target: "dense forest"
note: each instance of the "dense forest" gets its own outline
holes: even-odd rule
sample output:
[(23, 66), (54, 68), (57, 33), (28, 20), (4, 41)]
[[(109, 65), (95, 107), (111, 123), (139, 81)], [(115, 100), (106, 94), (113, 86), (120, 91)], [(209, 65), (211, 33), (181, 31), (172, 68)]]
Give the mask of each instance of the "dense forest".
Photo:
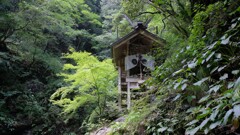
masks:
[[(235, 0), (0, 0), (0, 135), (80, 135), (84, 134), (113, 135), (197, 135), (205, 134), (216, 135), (232, 134), (236, 135), (240, 134), (240, 0)], [(154, 49), (155, 69), (151, 72), (151, 76), (140, 89), (151, 88), (145, 91), (143, 95), (139, 100), (135, 100), (133, 106), (129, 109), (119, 110), (117, 100), (118, 93), (117, 88), (117, 70), (111, 59), (111, 44), (118, 39), (132, 31), (139, 21), (143, 22), (149, 31), (155, 34), (166, 42), (164, 47), (158, 47)], [(105, 130), (102, 134), (99, 130)]]

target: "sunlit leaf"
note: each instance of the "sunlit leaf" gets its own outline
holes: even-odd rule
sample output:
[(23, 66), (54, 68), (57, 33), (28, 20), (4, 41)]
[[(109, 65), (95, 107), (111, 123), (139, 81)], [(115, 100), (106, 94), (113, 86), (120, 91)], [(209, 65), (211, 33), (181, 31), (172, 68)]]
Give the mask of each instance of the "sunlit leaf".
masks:
[(210, 93), (214, 91), (215, 92), (216, 92), (223, 86), (221, 85), (215, 85), (215, 86), (211, 88), (208, 92)]
[(210, 129), (214, 129), (215, 128), (221, 124), (221, 120), (216, 122), (215, 122), (210, 125), (209, 127)]
[(185, 59), (181, 61), (182, 64), (186, 62), (187, 59)]
[(220, 54), (222, 53), (217, 53), (216, 56), (216, 58), (220, 59), (222, 55)]
[(224, 80), (228, 78), (228, 74), (226, 73), (218, 79), (223, 80)]
[(205, 128), (204, 131), (205, 134), (208, 134), (209, 132), (209, 128)]
[(214, 48), (214, 47), (218, 42), (217, 41), (215, 42), (208, 47), (210, 49)]
[(236, 117), (237, 119), (240, 115), (240, 104), (236, 105), (235, 105), (233, 109), (235, 119)]
[(200, 125), (199, 128), (201, 129), (207, 124), (210, 119), (209, 118), (205, 119)]
[(209, 79), (207, 78), (209, 77), (206, 77), (197, 82), (192, 85), (199, 86), (204, 82)]
[(177, 83), (174, 85), (174, 89), (177, 89), (181, 83), (180, 81), (179, 83)]
[(198, 122), (200, 120), (194, 120), (192, 121), (187, 124), (186, 125), (186, 126), (190, 126)]
[(216, 67), (212, 70), (211, 71), (210, 73), (212, 74), (214, 72), (218, 69), (218, 66)]
[(218, 72), (222, 71), (226, 66), (227, 65), (223, 66), (219, 68), (218, 67)]
[(173, 132), (174, 131), (173, 128), (168, 128), (167, 131), (169, 132)]
[(237, 25), (237, 21), (235, 24), (234, 22), (231, 26), (232, 29), (236, 27)]
[(228, 89), (233, 88), (234, 84), (233, 82), (229, 82), (227, 87)]
[(188, 67), (192, 69), (196, 67), (197, 65), (197, 63), (196, 62), (192, 62), (188, 64)]
[(216, 53), (214, 52), (212, 52), (206, 59), (206, 61), (209, 61), (211, 57)]
[(223, 124), (226, 125), (228, 121), (229, 116), (233, 113), (233, 109), (231, 109), (227, 111), (224, 117), (224, 119)]
[(232, 36), (227, 37), (229, 38), (223, 39), (222, 38), (221, 44), (226, 45), (227, 43), (228, 45), (231, 37)]
[(240, 70), (234, 70), (231, 72), (233, 75), (237, 75), (238, 74)]
[(206, 58), (205, 57), (209, 52), (210, 54), (210, 50), (202, 54), (202, 58)]
[(183, 53), (184, 51), (184, 49), (182, 49), (181, 48), (180, 53)]
[(162, 132), (166, 131), (168, 127), (162, 127), (157, 130), (157, 131), (162, 133)]
[(188, 84), (184, 83), (181, 88), (182, 90), (186, 90), (184, 89), (188, 86), (186, 85)]
[(163, 123), (161, 122), (160, 121), (157, 125), (161, 127), (163, 127)]
[(156, 128), (157, 127), (152, 127), (151, 129), (153, 132)]
[(188, 113), (190, 113), (195, 112), (193, 111), (198, 109), (196, 107), (192, 107), (188, 109), (187, 112)]
[(200, 103), (207, 101), (210, 97), (210, 95), (207, 95), (203, 97), (197, 102)]
[(197, 118), (199, 120), (206, 117), (207, 116), (212, 112), (210, 111), (212, 110), (208, 109), (203, 108), (204, 112), (203, 110), (203, 113), (198, 115)]
[(234, 85), (234, 89), (236, 89), (240, 87), (240, 76), (236, 81)]
[(214, 121), (219, 112), (219, 109), (218, 108), (214, 110), (210, 116), (210, 118), (213, 122)]
[(177, 96), (171, 101), (175, 101), (181, 97), (181, 94), (177, 94)]
[(198, 127), (196, 127), (192, 129), (187, 129), (185, 133), (187, 135), (195, 135), (200, 128)]
[(177, 71), (172, 74), (174, 76), (178, 74), (183, 72), (184, 70), (185, 69), (181, 69)]
[(207, 101), (209, 102), (205, 102), (207, 103), (206, 106), (207, 107), (208, 107), (214, 103), (214, 101), (212, 100)]

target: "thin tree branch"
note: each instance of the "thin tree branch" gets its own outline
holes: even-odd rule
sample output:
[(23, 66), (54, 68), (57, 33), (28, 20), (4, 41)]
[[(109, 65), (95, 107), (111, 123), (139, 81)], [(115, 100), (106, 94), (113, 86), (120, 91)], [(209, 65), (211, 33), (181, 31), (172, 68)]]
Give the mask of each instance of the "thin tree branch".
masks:
[(165, 20), (171, 15), (167, 15), (169, 16), (166, 16), (162, 19), (163, 27), (160, 33), (162, 36), (162, 34), (166, 27), (166, 25)]
[(135, 27), (133, 23), (129, 17), (125, 14), (122, 14), (123, 16), (129, 23), (133, 28)]
[(144, 14), (161, 14), (163, 12), (159, 11), (153, 12), (145, 11), (147, 12), (141, 12), (136, 16), (134, 17), (137, 17)]

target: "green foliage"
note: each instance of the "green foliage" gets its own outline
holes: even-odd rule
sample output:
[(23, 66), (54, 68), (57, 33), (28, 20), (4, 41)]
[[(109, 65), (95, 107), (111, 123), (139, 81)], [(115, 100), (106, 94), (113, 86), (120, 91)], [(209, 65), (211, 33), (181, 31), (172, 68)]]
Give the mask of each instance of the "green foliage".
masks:
[[(170, 101), (174, 103), (181, 102), (185, 104), (180, 104), (180, 107), (185, 108), (184, 106), (190, 107), (187, 112), (183, 112), (184, 118), (170, 117), (170, 121), (181, 121), (181, 125), (187, 128), (185, 134), (195, 134), (198, 132), (204, 132), (205, 134), (219, 132), (218, 129), (225, 128), (227, 134), (231, 130), (224, 127), (228, 124), (231, 124), (231, 129), (234, 133), (238, 126), (238, 117), (232, 117), (237, 115), (237, 111), (234, 113), (233, 109), (238, 110), (238, 96), (233, 96), (236, 92), (233, 86), (237, 83), (238, 77), (238, 70), (239, 64), (238, 64), (239, 47), (236, 41), (239, 37), (237, 36), (239, 32), (237, 29), (239, 22), (237, 17), (231, 15), (232, 10), (223, 8), (227, 6), (220, 2), (218, 2), (212, 5), (209, 5), (207, 9), (196, 14), (193, 21), (193, 27), (188, 42), (182, 50), (176, 51), (172, 55), (172, 57), (166, 59), (165, 63), (156, 70), (154, 74), (157, 79), (156, 81), (164, 81), (158, 85), (167, 85), (168, 89), (160, 89), (159, 93), (169, 93), (169, 97), (171, 97), (171, 93), (176, 93)], [(170, 125), (174, 124), (167, 124), (168, 126), (164, 126), (165, 121), (164, 119), (159, 121), (157, 126), (152, 126), (159, 128), (151, 129), (151, 133), (160, 131), (167, 134), (172, 132), (166, 130), (171, 128), (175, 133), (182, 130), (179, 134), (184, 134), (184, 129), (176, 127), (172, 128)], [(159, 115), (164, 118), (164, 113)], [(234, 4), (229, 1), (228, 5)], [(224, 10), (229, 12), (223, 14)], [(224, 20), (227, 18), (231, 18), (231, 20)], [(217, 23), (219, 22), (226, 22), (224, 23)], [(172, 63), (175, 65), (171, 67)]]
[(1, 0), (0, 11), (0, 75), (0, 103), (1, 107), (0, 116), (0, 134), (26, 134), (27, 131), (30, 134), (60, 134), (69, 133), (73, 129), (80, 127), (81, 123), (77, 124), (70, 129), (68, 125), (64, 124), (62, 118), (57, 115), (61, 112), (59, 107), (54, 106), (48, 101), (54, 90), (65, 85), (61, 80), (61, 78), (55, 75), (61, 70), (62, 66), (59, 56), (64, 52), (68, 52), (68, 47), (71, 46), (79, 50), (88, 50), (93, 51), (92, 47), (95, 35), (101, 32), (99, 28), (101, 24), (101, 20), (99, 15), (92, 12), (92, 8), (86, 4), (84, 0), (77, 0), (69, 1), (55, 0), (51, 1), (45, 0), (28, 0), (24, 1), (8, 0)]
[[(232, 1), (207, 2), (205, 1), (171, 1), (163, 0), (150, 3), (153, 7), (163, 15), (158, 20), (164, 18), (170, 13), (172, 17), (167, 17), (164, 24), (162, 25), (165, 29), (162, 34), (168, 43), (167, 47), (155, 50), (157, 64), (159, 64), (153, 73), (153, 77), (147, 83), (151, 86), (155, 86), (157, 92), (154, 94), (158, 95), (158, 99), (156, 99), (158, 106), (153, 112), (149, 113), (149, 117), (139, 118), (138, 124), (131, 126), (135, 129), (121, 127), (119, 124), (119, 133), (124, 133), (125, 131), (132, 132), (141, 127), (141, 122), (145, 123), (144, 131), (148, 134), (188, 134), (192, 135), (197, 134), (226, 134), (239, 132), (239, 96), (238, 92), (239, 74), (239, 5)], [(137, 116), (142, 115), (132, 111), (129, 116)], [(128, 6), (132, 3), (137, 4), (133, 1), (127, 1)], [(158, 14), (158, 12), (153, 13), (154, 10), (145, 10), (146, 11), (152, 11), (152, 14)], [(139, 14), (140, 10), (131, 13)], [(143, 105), (136, 105), (135, 108), (139, 108)], [(155, 20), (152, 24), (156, 24)]]
[[(51, 104), (48, 102), (48, 97), (51, 92), (51, 88), (57, 87), (53, 82), (51, 87), (46, 85), (45, 83), (52, 83), (49, 81), (55, 77), (48, 73), (54, 73), (53, 67), (49, 68), (46, 63), (42, 62), (42, 66), (38, 65), (42, 58), (37, 59), (34, 61), (31, 59), (28, 60), (18, 55), (14, 55), (4, 52), (6, 53), (0, 52), (0, 66), (1, 64), (0, 73), (1, 73), (0, 82), (0, 96), (1, 110), (0, 112), (1, 134), (12, 133), (22, 133), (26, 131), (21, 129), (28, 129), (32, 128), (32, 132), (36, 134), (43, 134), (51, 132), (55, 128), (50, 125), (55, 125), (51, 121), (52, 118), (57, 117), (50, 109), (49, 111), (47, 106)], [(55, 68), (60, 68), (59, 65), (55, 65), (54, 64)], [(45, 128), (49, 128), (48, 132)]]
[[(58, 0), (48, 1), (44, 1), (26, 2), (19, 2), (16, 6), (17, 11), (7, 13), (3, 13), (5, 17), (2, 18), (4, 23), (1, 28), (2, 33), (1, 38), (1, 46), (8, 46), (13, 44), (20, 45), (36, 45), (40, 47), (45, 51), (54, 53), (58, 53), (62, 51), (67, 51), (68, 47), (72, 45), (79, 50), (92, 50), (92, 43), (86, 40), (92, 38), (96, 32), (94, 30), (101, 25), (100, 19), (99, 15), (92, 12), (90, 7), (86, 4), (84, 0), (62, 1)], [(85, 46), (86, 43), (89, 46)]]
[[(124, 116), (125, 122), (112, 124), (113, 134), (138, 134), (142, 133), (151, 134), (225, 134), (239, 132), (239, 103), (240, 99), (239, 56), (239, 43), (240, 13), (239, 0), (205, 1), (183, 0), (159, 0), (155, 1), (143, 0), (131, 0), (125, 1), (113, 0), (70, 0), (33, 0), (20, 1), (12, 0), (1, 0), (0, 11), (0, 110), (0, 134), (26, 134), (26, 132), (34, 134), (84, 134), (102, 125), (106, 125), (118, 117), (120, 113), (115, 102), (116, 98), (116, 72), (110, 60), (105, 58), (110, 57), (110, 45), (119, 35), (123, 36), (132, 30), (126, 15), (133, 21), (133, 26), (138, 21), (144, 21), (152, 19), (148, 26), (148, 30), (154, 32), (157, 25), (160, 29), (159, 35), (168, 41), (164, 48), (154, 49), (157, 66), (151, 77), (146, 83), (155, 90), (147, 92), (146, 97), (136, 102), (128, 114)], [(63, 53), (69, 52), (68, 47), (74, 47), (77, 51), (84, 50), (92, 52), (97, 57), (85, 52), (78, 53), (74, 51), (65, 55), (62, 62), (66, 63), (61, 74), (61, 62), (58, 57)], [(50, 96), (52, 104), (48, 101)], [(55, 76), (58, 72), (60, 76)]]
[(116, 75), (117, 75), (114, 67), (110, 59), (107, 59), (103, 61), (100, 61), (89, 53), (85, 52), (72, 52), (71, 54), (67, 54), (63, 57), (65, 58), (74, 60), (75, 64), (65, 64), (63, 68), (64, 72), (60, 74), (69, 85), (59, 88), (51, 97), (51, 102), (63, 108), (63, 113), (67, 120), (74, 117), (78, 112), (78, 111), (82, 106), (86, 109), (93, 109), (99, 116), (103, 115), (104, 110), (106, 106), (106, 102), (113, 99), (116, 94), (116, 85), (115, 87)]
[(111, 57), (110, 55), (111, 53), (111, 46), (110, 46), (113, 41), (117, 39), (116, 35), (115, 35), (112, 33), (107, 32), (98, 36), (94, 37), (94, 39), (97, 43), (97, 45), (93, 47), (97, 52), (96, 54), (98, 55), (98, 58), (103, 60), (104, 59)]

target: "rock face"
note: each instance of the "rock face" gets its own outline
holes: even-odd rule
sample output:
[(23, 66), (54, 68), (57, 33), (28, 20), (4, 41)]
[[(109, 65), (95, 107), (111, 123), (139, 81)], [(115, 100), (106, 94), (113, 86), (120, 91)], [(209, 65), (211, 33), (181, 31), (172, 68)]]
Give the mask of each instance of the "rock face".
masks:
[(103, 127), (99, 129), (93, 133), (89, 134), (92, 135), (107, 135), (111, 130), (111, 128), (109, 127)]
[[(111, 128), (109, 127), (103, 127), (101, 128), (96, 131), (92, 133), (89, 134), (91, 135), (108, 135), (108, 133), (111, 133)], [(124, 117), (120, 117), (117, 119), (113, 121), (116, 122), (124, 122), (125, 120), (125, 118)]]
[(120, 117), (117, 119), (113, 121), (118, 122), (124, 122), (125, 120), (125, 118), (124, 117)]

